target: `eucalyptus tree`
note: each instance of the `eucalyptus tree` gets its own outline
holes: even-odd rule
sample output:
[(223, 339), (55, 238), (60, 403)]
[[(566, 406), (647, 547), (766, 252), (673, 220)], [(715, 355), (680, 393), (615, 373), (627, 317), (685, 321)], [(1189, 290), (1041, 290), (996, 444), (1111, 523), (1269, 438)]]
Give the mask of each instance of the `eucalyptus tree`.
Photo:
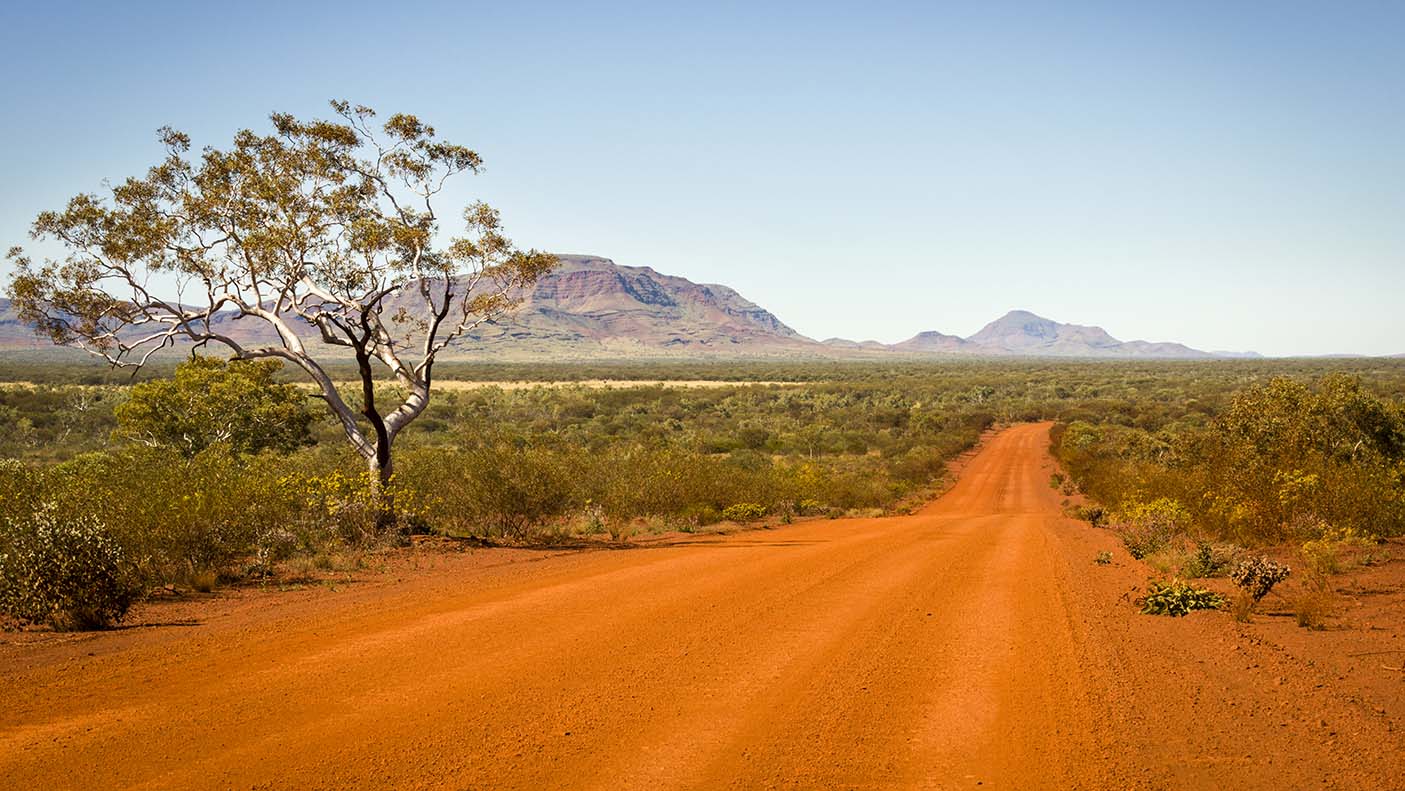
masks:
[[(382, 486), (392, 475), (394, 441), (430, 402), (434, 360), (459, 338), (519, 305), (524, 289), (556, 264), (550, 254), (517, 249), (503, 232), (498, 211), (479, 201), (464, 207), (456, 236), (442, 231), (437, 205), (449, 178), (479, 171), (483, 162), (474, 150), (438, 139), (434, 128), (412, 115), (395, 114), (379, 125), (372, 109), (334, 100), (335, 120), (305, 120), (275, 112), (270, 133), (241, 130), (226, 149), (208, 148), (191, 157), (189, 136), (167, 127), (158, 131), (166, 156), (145, 174), (106, 188), (107, 195), (79, 194), (61, 210), (42, 212), (30, 234), (65, 251), (60, 257), (37, 260), (16, 246), (8, 253), (16, 268), (10, 290), (21, 316), (57, 343), (81, 347), (117, 366), (140, 368), (158, 351), (176, 346), (223, 347), (236, 359), (280, 358), (303, 370), (342, 427), (346, 437)], [(343, 393), (329, 372), (328, 361), (353, 358), (359, 375), (352, 394)], [(400, 385), (389, 404), (375, 385), (383, 379)]]

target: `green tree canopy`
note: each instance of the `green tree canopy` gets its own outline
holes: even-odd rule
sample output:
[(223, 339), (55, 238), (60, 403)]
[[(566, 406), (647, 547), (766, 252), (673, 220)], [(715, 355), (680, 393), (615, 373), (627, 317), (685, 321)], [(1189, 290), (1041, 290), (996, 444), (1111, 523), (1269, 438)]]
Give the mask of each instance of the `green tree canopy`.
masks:
[(276, 383), (273, 378), (282, 365), (276, 361), (225, 361), (200, 355), (180, 364), (172, 378), (154, 380), (134, 385), (129, 399), (117, 407), (118, 436), (146, 444), (177, 449), (189, 457), (216, 443), (227, 443), (235, 452), (252, 453), (268, 449), (288, 452), (311, 442), (309, 427), (313, 416), (307, 405), (309, 395), (295, 385)]

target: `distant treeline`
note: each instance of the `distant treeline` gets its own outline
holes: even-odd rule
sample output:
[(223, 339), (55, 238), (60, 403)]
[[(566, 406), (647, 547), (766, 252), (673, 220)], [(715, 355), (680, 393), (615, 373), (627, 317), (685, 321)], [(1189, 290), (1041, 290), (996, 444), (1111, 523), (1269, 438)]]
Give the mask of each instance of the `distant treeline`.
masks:
[[(1396, 382), (1405, 377), (1405, 360), (1386, 358), (1294, 358), (1259, 360), (1143, 360), (1028, 358), (957, 358), (938, 359), (850, 360), (757, 359), (680, 361), (674, 360), (608, 360), (505, 362), (442, 360), (435, 366), (435, 379), (486, 382), (559, 382), (612, 380), (787, 382), (868, 381), (891, 379), (936, 378), (948, 381), (984, 372), (997, 377), (1028, 371), (1038, 376), (1065, 375), (1080, 381), (1088, 371), (1097, 382), (1129, 377), (1205, 378), (1214, 381), (1249, 381), (1276, 376), (1312, 377), (1334, 372), (1346, 372), (1362, 376), (1365, 381)], [(76, 351), (55, 357), (54, 352), (7, 352), (0, 355), (0, 382), (26, 382), (56, 384), (120, 385), (171, 375), (182, 356), (159, 358), (137, 372), (118, 370)], [(336, 379), (355, 379), (355, 369), (350, 361), (333, 361), (326, 366)], [(285, 381), (300, 381), (300, 372), (287, 369), (279, 377)]]

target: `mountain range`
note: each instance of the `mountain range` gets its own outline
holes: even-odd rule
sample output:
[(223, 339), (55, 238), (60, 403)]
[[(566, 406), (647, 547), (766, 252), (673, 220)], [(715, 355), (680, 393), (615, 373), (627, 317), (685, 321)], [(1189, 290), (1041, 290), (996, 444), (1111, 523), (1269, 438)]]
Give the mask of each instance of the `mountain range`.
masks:
[[(1021, 310), (1010, 311), (967, 338), (927, 330), (896, 344), (833, 338), (819, 342), (801, 335), (770, 312), (723, 285), (697, 283), (645, 267), (623, 266), (597, 256), (559, 255), (560, 266), (524, 292), (522, 305), (515, 313), (464, 338), (445, 353), (445, 358), (536, 359), (675, 358), (682, 357), (794, 357), (849, 358), (955, 356), (1022, 356), (1185, 359), (1258, 355), (1201, 351), (1173, 342), (1121, 341), (1099, 327), (1061, 323)], [(0, 299), (0, 351), (41, 350), (52, 347), (19, 319), (8, 299)], [(261, 322), (231, 318), (224, 330), (249, 341), (269, 337)], [(414, 311), (416, 296), (400, 296), (400, 305)]]

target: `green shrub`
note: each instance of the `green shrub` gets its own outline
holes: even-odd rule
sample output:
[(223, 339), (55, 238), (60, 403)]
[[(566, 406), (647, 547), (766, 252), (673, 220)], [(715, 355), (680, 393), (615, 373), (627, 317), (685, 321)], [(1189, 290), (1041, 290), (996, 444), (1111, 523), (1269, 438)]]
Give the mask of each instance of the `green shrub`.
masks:
[(1111, 551), (1101, 551), (1095, 556), (1094, 563), (1101, 565), (1107, 565), (1111, 564), (1113, 557)]
[(1195, 553), (1185, 566), (1183, 573), (1192, 578), (1206, 578), (1222, 576), (1225, 572), (1232, 560), (1233, 548), (1201, 541), (1197, 545)]
[(743, 502), (731, 505), (723, 509), (722, 514), (724, 519), (736, 522), (747, 522), (759, 520), (765, 516), (767, 512), (766, 507), (757, 503)]
[(0, 557), (0, 611), (22, 624), (47, 624), (58, 630), (104, 628), (122, 620), (140, 589), (133, 583), (123, 551), (96, 517), (59, 518), (52, 507), (43, 507), (26, 520), (6, 520), (4, 549)]
[(1147, 595), (1141, 599), (1141, 613), (1146, 614), (1179, 617), (1195, 610), (1218, 609), (1224, 605), (1224, 599), (1218, 594), (1205, 589), (1196, 588), (1178, 579), (1174, 579), (1168, 583), (1150, 582)]

